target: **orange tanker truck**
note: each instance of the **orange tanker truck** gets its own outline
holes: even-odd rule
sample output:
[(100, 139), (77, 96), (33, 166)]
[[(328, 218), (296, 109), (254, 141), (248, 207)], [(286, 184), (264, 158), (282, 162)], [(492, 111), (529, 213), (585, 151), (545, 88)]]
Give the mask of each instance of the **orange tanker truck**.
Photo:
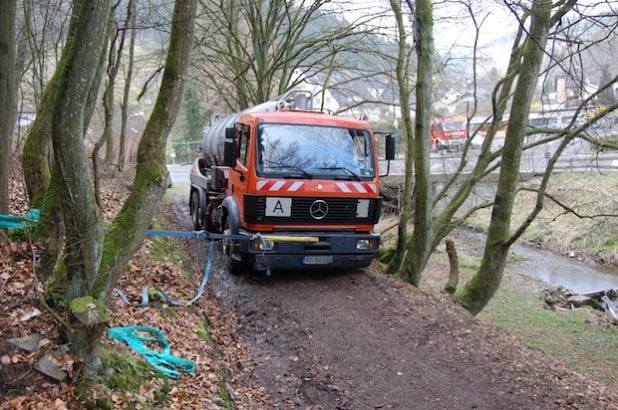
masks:
[[(222, 247), (230, 273), (238, 273), (246, 270), (265, 271), (296, 268), (352, 268), (369, 266), (379, 248), (380, 236), (372, 230), (379, 218), (382, 199), (380, 195), (377, 147), (375, 137), (366, 122), (310, 110), (311, 95), (302, 91), (292, 91), (278, 99), (250, 108), (218, 122), (206, 129), (202, 143), (202, 156), (194, 161), (190, 176), (190, 212), (194, 229), (223, 234)], [(393, 141), (387, 134), (385, 158), (390, 160), (394, 155)]]

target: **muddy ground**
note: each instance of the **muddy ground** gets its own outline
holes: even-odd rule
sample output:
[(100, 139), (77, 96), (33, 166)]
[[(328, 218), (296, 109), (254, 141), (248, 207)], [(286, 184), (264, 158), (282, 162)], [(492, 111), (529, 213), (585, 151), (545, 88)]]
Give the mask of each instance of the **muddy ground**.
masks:
[[(618, 393), (574, 373), (536, 351), (522, 347), (516, 339), (485, 327), (450, 303), (447, 297), (431, 297), (393, 277), (384, 275), (379, 265), (353, 272), (276, 272), (270, 277), (253, 274), (231, 276), (225, 270), (218, 255), (208, 283), (209, 296), (235, 324), (231, 337), (237, 345), (248, 351), (250, 359), (228, 366), (228, 378), (244, 385), (263, 389), (275, 408), (334, 409), (553, 409), (561, 408), (618, 409)], [(182, 196), (172, 197), (172, 209), (179, 229), (190, 229), (186, 199)], [(206, 263), (207, 246), (203, 241), (191, 241), (190, 246), (191, 257), (202, 266)], [(264, 408), (263, 402), (253, 408)]]

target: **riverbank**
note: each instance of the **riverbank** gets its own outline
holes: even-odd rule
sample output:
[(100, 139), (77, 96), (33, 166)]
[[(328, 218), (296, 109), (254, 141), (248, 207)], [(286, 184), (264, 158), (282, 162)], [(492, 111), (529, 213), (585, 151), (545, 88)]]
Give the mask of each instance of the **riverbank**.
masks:
[[(500, 287), (485, 309), (474, 320), (489, 328), (499, 329), (527, 347), (538, 351), (567, 367), (607, 386), (617, 385), (618, 381), (618, 327), (602, 312), (590, 308), (572, 309), (550, 309), (545, 303), (542, 297), (543, 291), (549, 287), (546, 283), (518, 270), (515, 263), (508, 263)], [(448, 256), (442, 246), (432, 256), (423, 274), (420, 289), (440, 301), (445, 306), (451, 303), (448, 296), (442, 290), (448, 278), (449, 266)], [(472, 277), (480, 265), (483, 247), (483, 242), (479, 239), (472, 239), (469, 235), (455, 233), (449, 237), (455, 241), (458, 252), (460, 267), (460, 287)], [(510, 260), (517, 263), (517, 256), (511, 256)], [(526, 362), (520, 366), (529, 366)]]
[[(543, 209), (520, 238), (520, 241), (550, 250), (557, 254), (594, 264), (602, 265), (618, 269), (618, 173), (585, 172), (587, 173), (566, 173), (553, 176), (548, 186)], [(540, 181), (538, 177), (526, 182), (515, 200), (511, 227), (517, 227), (523, 222), (536, 204), (536, 190)], [(488, 228), (491, 209), (486, 209), (477, 213), (467, 221), (468, 225), (483, 232)]]
[[(580, 266), (608, 273), (618, 269), (618, 175), (617, 174), (568, 174), (556, 176), (550, 185), (548, 192), (554, 200), (547, 200), (545, 208), (522, 237), (519, 245), (513, 248), (500, 288), (489, 304), (475, 319), (480, 322), (505, 331), (528, 346), (541, 352), (573, 369), (609, 386), (618, 384), (618, 328), (604, 313), (587, 308), (568, 310), (550, 310), (541, 297), (543, 290), (549, 287), (547, 282), (533, 277), (549, 270), (559, 275), (565, 272), (564, 265), (552, 266), (557, 259), (574, 269), (576, 276)], [(460, 287), (474, 274), (479, 267), (484, 245), (482, 234), (471, 234), (472, 231), (458, 230), (448, 236), (456, 242), (460, 266)], [(449, 302), (442, 289), (448, 278), (449, 262), (442, 245), (433, 255), (424, 273), (420, 288), (437, 298)], [(512, 217), (513, 227), (522, 222), (536, 201), (535, 192), (523, 191), (518, 196)], [(469, 228), (477, 232), (487, 230), (491, 209), (478, 213), (468, 221)], [(382, 229), (396, 223), (396, 218), (383, 218), (381, 222)], [(603, 282), (603, 286), (613, 283), (618, 287), (618, 275), (609, 277), (609, 283)], [(539, 256), (525, 252), (525, 248), (545, 251)], [(531, 179), (526, 186), (532, 188), (538, 184), (538, 179)], [(395, 234), (392, 229), (385, 239), (389, 240)], [(387, 215), (395, 211), (386, 207)], [(568, 209), (558, 204), (570, 204)]]

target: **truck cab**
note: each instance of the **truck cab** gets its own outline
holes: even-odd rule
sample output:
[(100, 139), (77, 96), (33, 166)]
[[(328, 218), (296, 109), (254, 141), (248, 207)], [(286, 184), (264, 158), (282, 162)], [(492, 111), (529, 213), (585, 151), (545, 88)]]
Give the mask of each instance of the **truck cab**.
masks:
[(206, 193), (202, 193), (203, 185), (195, 184), (192, 174), (192, 198), (206, 197), (204, 203), (191, 204), (191, 214), (203, 212), (199, 219), (210, 229), (224, 234), (222, 250), (228, 259), (228, 270), (235, 272), (249, 269), (261, 271), (301, 268), (353, 268), (369, 266), (379, 248), (380, 235), (372, 231), (379, 218), (382, 199), (379, 188), (378, 157), (375, 138), (366, 122), (307, 110), (279, 109), (275, 111), (252, 111), (241, 113), (225, 127), (225, 141), (219, 137), (221, 164), (213, 164), (213, 159), (201, 171), (199, 165), (193, 167), (194, 171), (209, 175), (211, 180)]

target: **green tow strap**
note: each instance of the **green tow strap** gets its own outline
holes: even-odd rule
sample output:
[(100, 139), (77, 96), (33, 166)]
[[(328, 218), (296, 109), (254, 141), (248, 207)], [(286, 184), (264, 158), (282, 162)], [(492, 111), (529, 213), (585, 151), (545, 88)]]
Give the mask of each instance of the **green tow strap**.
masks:
[[(171, 350), (164, 333), (160, 330), (155, 328), (142, 326), (128, 326), (126, 327), (113, 327), (107, 330), (109, 337), (123, 342), (127, 344), (137, 353), (141, 355), (156, 369), (168, 377), (178, 379), (182, 373), (192, 373), (196, 370), (193, 362), (172, 355)], [(154, 351), (146, 347), (145, 343), (154, 343), (161, 347), (162, 351)], [(136, 332), (153, 334), (156, 337), (145, 337), (138, 334)]]

